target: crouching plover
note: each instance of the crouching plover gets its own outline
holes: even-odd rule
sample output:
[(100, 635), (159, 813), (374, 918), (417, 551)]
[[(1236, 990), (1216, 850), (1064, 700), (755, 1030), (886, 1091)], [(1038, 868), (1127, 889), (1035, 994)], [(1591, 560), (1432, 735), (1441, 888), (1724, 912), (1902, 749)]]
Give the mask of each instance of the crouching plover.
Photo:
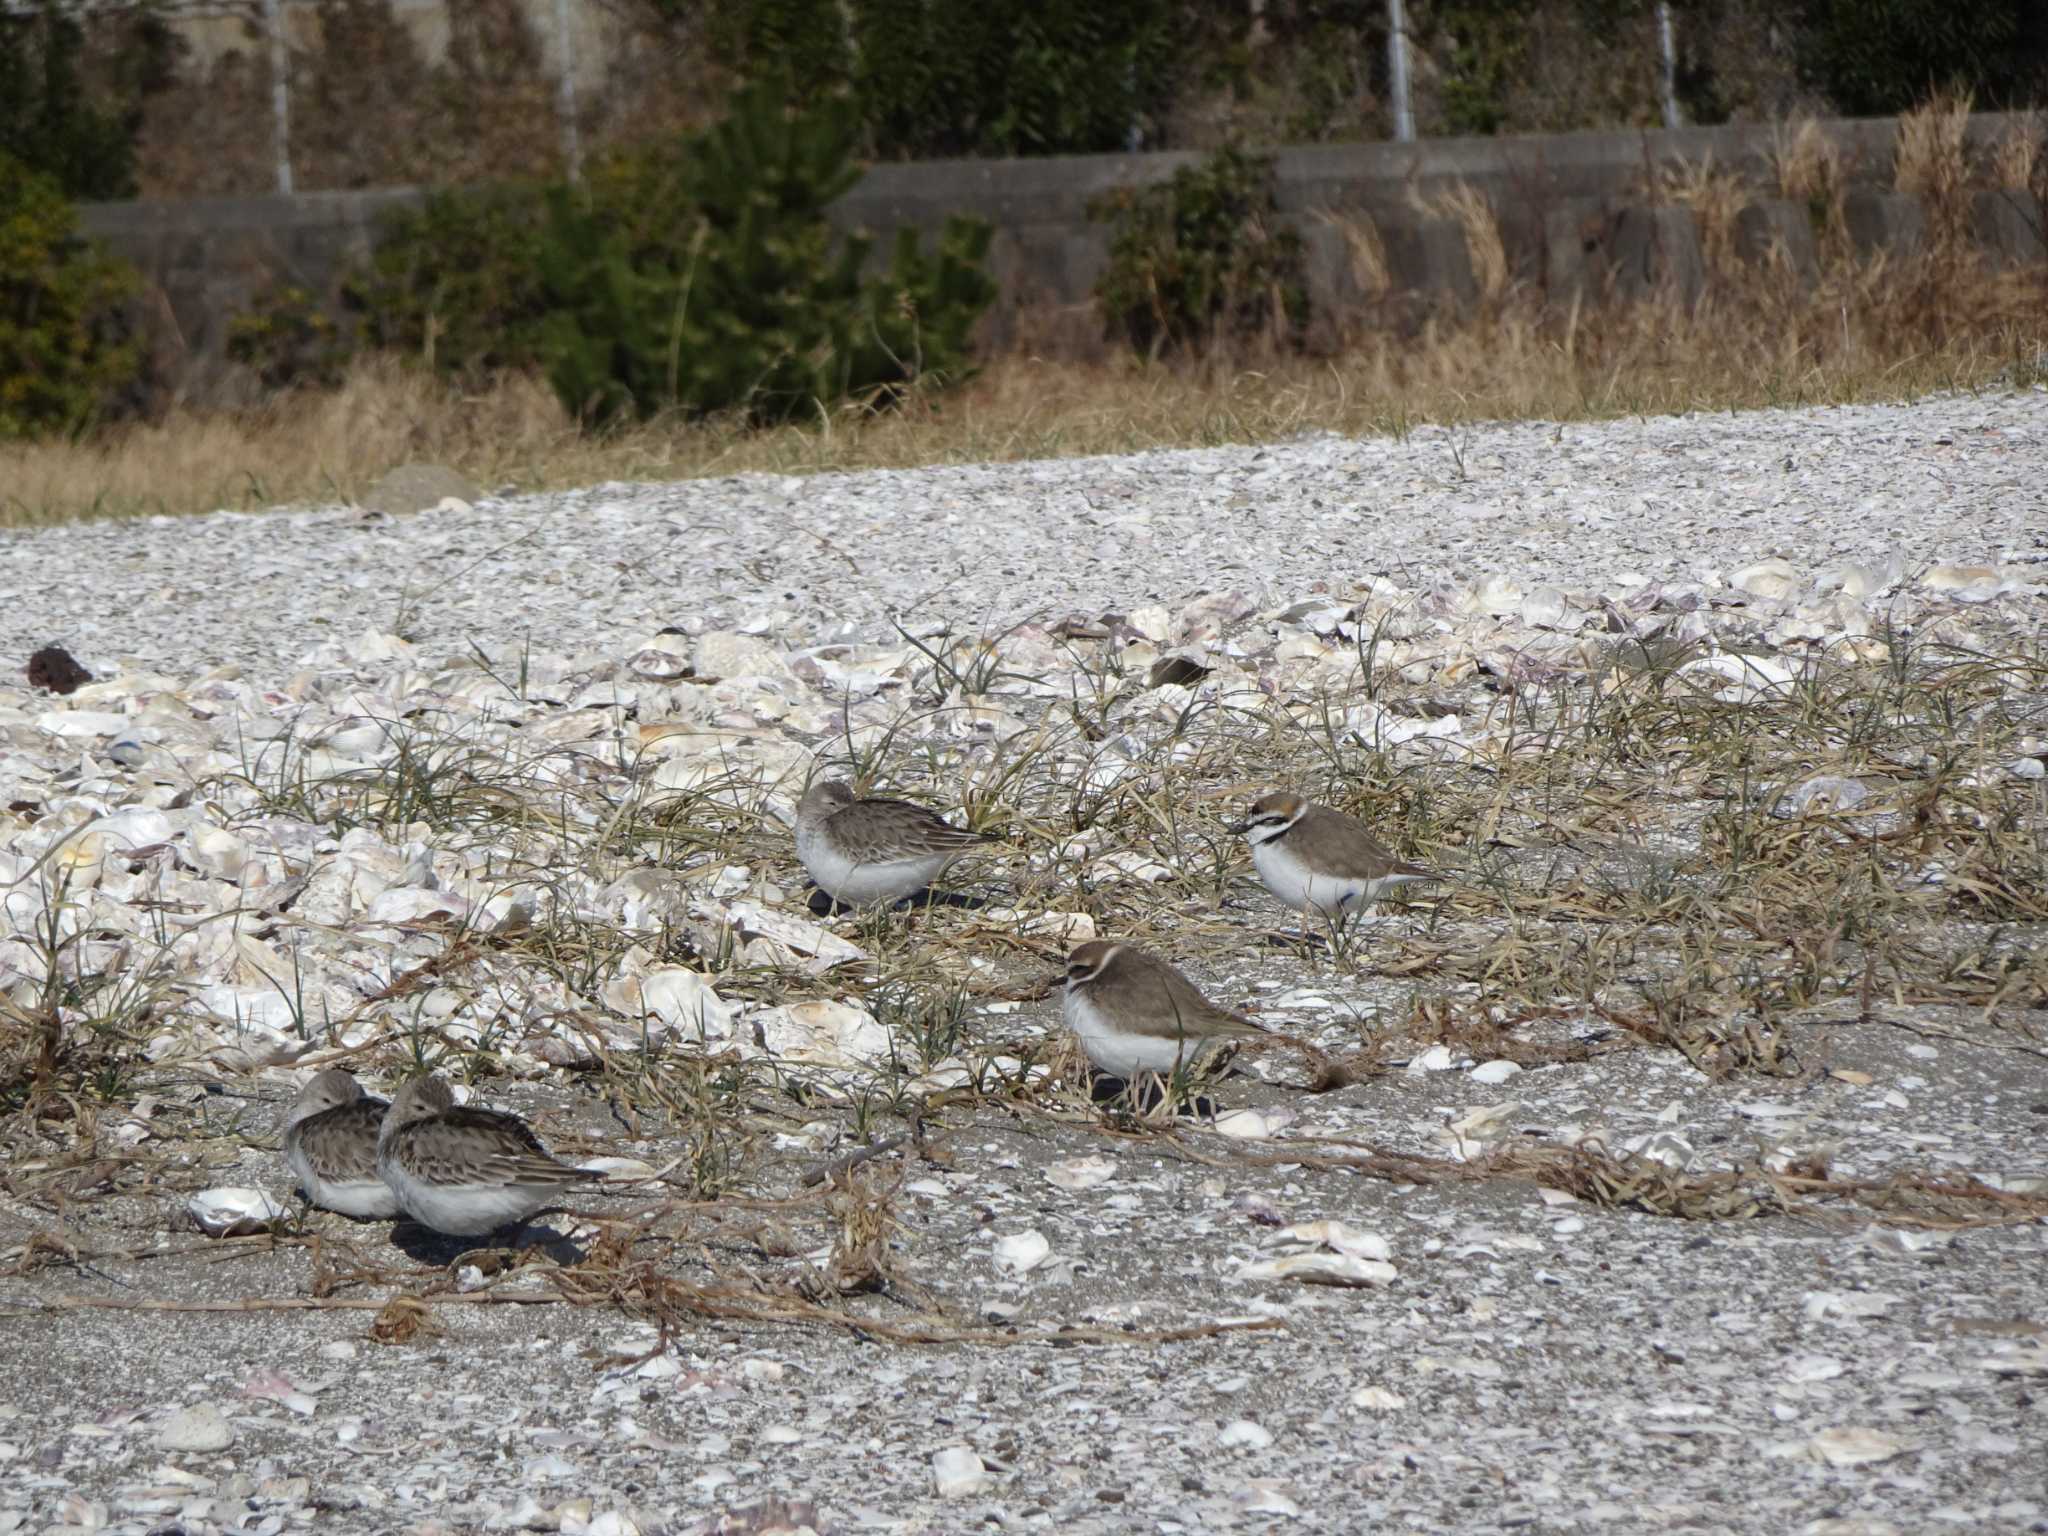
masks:
[(413, 1078), (400, 1089), (387, 1112), (377, 1146), (376, 1169), (395, 1194), (398, 1207), (421, 1225), (455, 1236), (479, 1236), (521, 1222), (558, 1201), (569, 1188), (602, 1177), (597, 1172), (571, 1167), (554, 1159), (524, 1121), (509, 1113), (455, 1104), (449, 1086), (437, 1076)]
[(1127, 1081), (1147, 1072), (1168, 1075), (1178, 1067), (1197, 1065), (1228, 1044), (1267, 1035), (1262, 1026), (1211, 1004), (1177, 968), (1130, 945), (1097, 940), (1079, 945), (1068, 958), (1064, 998), (1064, 1017), (1097, 1070)]
[(398, 1198), (377, 1172), (378, 1132), (388, 1106), (385, 1100), (367, 1094), (348, 1071), (332, 1068), (317, 1073), (301, 1089), (288, 1110), (283, 1139), (283, 1155), (307, 1200), (315, 1206), (359, 1218), (387, 1219), (398, 1215)]
[(823, 779), (809, 787), (797, 809), (796, 842), (799, 860), (816, 885), (836, 902), (848, 906), (892, 903), (929, 887), (960, 856), (996, 840), (989, 836), (954, 826), (923, 806), (895, 799), (857, 798), (847, 783)]
[(1255, 872), (1269, 891), (1305, 916), (1312, 912), (1331, 920), (1368, 906), (1405, 884), (1437, 878), (1430, 869), (1400, 860), (1355, 819), (1290, 792), (1276, 791), (1257, 799), (1245, 820), (1230, 829), (1249, 839)]
[(1309, 1071), (1309, 1091), (1321, 1092), (1354, 1082), (1349, 1069), (1309, 1042), (1279, 1033), (1213, 1004), (1174, 966), (1129, 944), (1094, 940), (1074, 948), (1067, 961), (1063, 1007), (1065, 1019), (1097, 1071), (1131, 1082), (1147, 1072), (1164, 1077), (1180, 1066), (1200, 1067), (1231, 1046), (1277, 1044), (1301, 1055)]

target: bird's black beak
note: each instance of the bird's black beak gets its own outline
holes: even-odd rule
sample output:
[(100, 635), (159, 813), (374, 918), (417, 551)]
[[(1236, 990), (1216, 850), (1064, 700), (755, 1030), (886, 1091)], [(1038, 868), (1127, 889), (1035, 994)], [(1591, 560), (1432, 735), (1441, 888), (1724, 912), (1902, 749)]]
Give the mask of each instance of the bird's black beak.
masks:
[(1241, 836), (1249, 833), (1252, 823), (1248, 820), (1228, 825), (1228, 831), (1233, 834)]

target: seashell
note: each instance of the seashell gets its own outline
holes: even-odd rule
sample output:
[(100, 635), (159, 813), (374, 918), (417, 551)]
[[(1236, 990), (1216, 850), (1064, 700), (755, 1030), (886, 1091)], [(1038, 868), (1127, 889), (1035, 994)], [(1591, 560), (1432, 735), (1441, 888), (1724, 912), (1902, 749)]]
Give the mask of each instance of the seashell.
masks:
[(1836, 1468), (1844, 1468), (1877, 1464), (1894, 1458), (1914, 1448), (1911, 1442), (1869, 1427), (1838, 1427), (1824, 1430), (1813, 1436), (1806, 1446), (1814, 1458)]
[(1621, 1144), (1623, 1151), (1681, 1172), (1694, 1168), (1697, 1162), (1697, 1153), (1691, 1143), (1669, 1131), (1659, 1131), (1628, 1139)]
[(287, 1211), (262, 1191), (254, 1188), (224, 1186), (203, 1190), (190, 1197), (187, 1204), (188, 1212), (203, 1232), (215, 1237), (245, 1235), (263, 1231), (285, 1218)]
[(157, 1448), (168, 1452), (207, 1453), (227, 1449), (234, 1441), (234, 1430), (219, 1409), (207, 1402), (176, 1410), (165, 1421), (154, 1437)]
[(1256, 1450), (1270, 1447), (1273, 1443), (1273, 1437), (1270, 1431), (1248, 1419), (1238, 1419), (1225, 1426), (1218, 1436), (1218, 1445), (1227, 1448), (1243, 1447)]
[(1252, 1513), (1267, 1513), (1297, 1518), (1302, 1514), (1301, 1506), (1275, 1481), (1268, 1479), (1254, 1479), (1232, 1493), (1232, 1503)]
[(1026, 1274), (1043, 1263), (1050, 1255), (1050, 1242), (1039, 1232), (1034, 1229), (999, 1239), (994, 1246), (993, 1259), (997, 1269), (1016, 1275)]
[(1352, 1393), (1350, 1401), (1353, 1406), (1377, 1412), (1397, 1411), (1405, 1406), (1405, 1399), (1390, 1390), (1376, 1386), (1367, 1386), (1358, 1389)]
[(700, 676), (711, 678), (754, 677), (778, 680), (794, 680), (788, 665), (776, 650), (761, 639), (728, 631), (710, 631), (699, 637), (695, 645), (695, 668)]
[(46, 712), (35, 719), (37, 727), (48, 734), (69, 739), (123, 737), (129, 733), (132, 722), (128, 716), (121, 713), (81, 709), (71, 710), (58, 709)]
[(1853, 1319), (1882, 1317), (1901, 1300), (1896, 1294), (1881, 1292), (1848, 1292), (1810, 1291), (1804, 1294), (1802, 1303), (1805, 1317), (1817, 1321), (1835, 1317)]
[(1786, 560), (1773, 558), (1750, 565), (1732, 573), (1728, 579), (1730, 586), (1756, 597), (1781, 601), (1793, 597), (1799, 590), (1798, 572)]
[(246, 841), (224, 828), (209, 825), (193, 828), (186, 841), (188, 861), (201, 872), (237, 885), (243, 883), (254, 852)]
[(1771, 813), (1782, 819), (1795, 818), (1816, 812), (1852, 810), (1868, 801), (1869, 791), (1859, 780), (1831, 775), (1817, 775), (1782, 793), (1771, 805)]
[(1994, 587), (2000, 583), (2000, 572), (1992, 567), (1939, 564), (1930, 567), (1921, 573), (1918, 579), (1919, 584), (1935, 591), (1957, 591), (1989, 585)]
[(1362, 1259), (1385, 1261), (1391, 1259), (1391, 1251), (1386, 1239), (1378, 1234), (1353, 1227), (1341, 1221), (1331, 1220), (1318, 1220), (1293, 1225), (1283, 1229), (1275, 1236), (1319, 1245)]
[(466, 916), (469, 910), (468, 902), (452, 892), (416, 887), (394, 887), (381, 892), (369, 905), (363, 915), (365, 923), (377, 925), (399, 925), (443, 920), (454, 921)]
[(1045, 1177), (1057, 1187), (1076, 1192), (1094, 1188), (1112, 1179), (1118, 1170), (1115, 1162), (1107, 1157), (1090, 1156), (1066, 1160), (1049, 1165), (1044, 1171)]
[(670, 681), (692, 673), (692, 647), (688, 636), (673, 630), (664, 630), (643, 643), (627, 661), (628, 670), (638, 676), (658, 681)]
[(638, 976), (623, 977), (606, 984), (599, 995), (607, 1009), (636, 1020), (652, 1019), (663, 1026), (662, 1035), (672, 1032), (704, 1042), (731, 1040), (736, 1009), (721, 998), (701, 973), (681, 967), (665, 966)]
[(1498, 616), (1520, 612), (1524, 599), (1523, 589), (1510, 577), (1495, 575), (1482, 580), (1472, 592), (1472, 601), (1480, 611)]
[(1090, 873), (1094, 878), (1104, 883), (1133, 880), (1154, 883), (1172, 878), (1175, 873), (1171, 867), (1150, 855), (1134, 850), (1119, 850), (1102, 856), (1091, 862)]
[(1786, 1379), (1796, 1384), (1810, 1384), (1836, 1379), (1845, 1373), (1846, 1367), (1837, 1359), (1827, 1355), (1803, 1354), (1787, 1360), (1785, 1371)]
[(1292, 1280), (1307, 1284), (1352, 1288), (1391, 1284), (1397, 1276), (1394, 1266), (1386, 1261), (1366, 1259), (1335, 1252), (1308, 1252), (1245, 1264), (1238, 1272), (1239, 1278), (1258, 1281), (1275, 1280)]
[(789, 965), (819, 975), (839, 965), (867, 958), (864, 951), (818, 924), (785, 913), (775, 912), (754, 901), (739, 901), (726, 905), (692, 902), (692, 914), (732, 928), (749, 949), (758, 948), (761, 963)]
[(1977, 1362), (1979, 1369), (2001, 1376), (2048, 1376), (2048, 1346), (2013, 1343), (2005, 1347), (2002, 1351)]
[(1449, 1070), (1469, 1062), (1469, 1058), (1458, 1058), (1447, 1045), (1439, 1044), (1428, 1048), (1409, 1060), (1404, 1070), (1406, 1075), (1419, 1076), (1430, 1072)]
[(1263, 1139), (1273, 1137), (1297, 1118), (1295, 1110), (1284, 1108), (1263, 1109), (1241, 1108), (1218, 1116), (1211, 1127), (1220, 1134), (1237, 1139)]
[(951, 1446), (932, 1454), (932, 1465), (935, 1488), (941, 1498), (957, 1498), (970, 1497), (987, 1491), (992, 1481), (981, 1459), (966, 1446)]
[(1579, 627), (1579, 616), (1564, 592), (1554, 586), (1541, 586), (1528, 593), (1521, 601), (1520, 616), (1523, 622), (1531, 627), (1553, 629), (1575, 629)]
[(1133, 630), (1156, 645), (1165, 645), (1171, 632), (1172, 620), (1167, 610), (1160, 605), (1146, 605), (1134, 609), (1126, 616), (1125, 623)]
[(772, 1007), (748, 1015), (746, 1021), (759, 1045), (778, 1061), (838, 1068), (881, 1067), (893, 1060), (893, 1044), (886, 1028), (867, 1011), (846, 1002), (824, 1000)]
[(1762, 698), (1783, 697), (1798, 676), (1792, 667), (1773, 657), (1722, 653), (1689, 661), (1677, 668), (1674, 675), (1686, 678), (1731, 702), (1749, 702)]
[(1472, 1081), (1487, 1085), (1499, 1085), (1523, 1070), (1516, 1062), (1503, 1059), (1495, 1059), (1480, 1064), (1471, 1069), (1469, 1076)]

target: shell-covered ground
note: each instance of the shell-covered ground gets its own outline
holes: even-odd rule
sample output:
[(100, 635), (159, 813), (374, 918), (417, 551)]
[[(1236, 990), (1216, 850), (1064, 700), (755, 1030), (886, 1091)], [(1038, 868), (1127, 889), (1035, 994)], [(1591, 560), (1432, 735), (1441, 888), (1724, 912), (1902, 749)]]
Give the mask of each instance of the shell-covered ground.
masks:
[[(1416, 1529), (1799, 1531), (2048, 1530), (2048, 650), (2048, 393), (1899, 406), (1442, 434), (968, 469), (622, 488), (366, 519), (346, 511), (61, 529), (8, 541), (0, 724), (0, 1323), (14, 1380), (0, 1399), (0, 1530), (1153, 1531)], [(300, 1210), (276, 1147), (283, 1105), (311, 1071), (340, 1063), (380, 1090), (424, 1068), (530, 1117), (559, 1155), (608, 1170), (600, 1190), (499, 1248)], [(1150, 1105), (1091, 1092), (1059, 1022), (1059, 959), (1095, 934), (1169, 955), (1214, 997), (1347, 1062), (1355, 1084), (1312, 1095), (1284, 1050)], [(796, 796), (819, 771), (920, 800), (1001, 840), (917, 909), (835, 915), (808, 901), (789, 831)], [(1344, 808), (1444, 879), (1337, 932), (1300, 925), (1257, 886), (1230, 823), (1274, 784)], [(21, 671), (46, 642), (67, 644), (94, 679), (59, 696)]]

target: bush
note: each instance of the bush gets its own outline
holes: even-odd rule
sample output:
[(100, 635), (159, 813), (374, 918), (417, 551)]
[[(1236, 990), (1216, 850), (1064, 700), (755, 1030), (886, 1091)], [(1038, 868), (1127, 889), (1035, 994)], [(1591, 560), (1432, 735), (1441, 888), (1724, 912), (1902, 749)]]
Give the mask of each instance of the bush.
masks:
[(0, 151), (0, 438), (80, 430), (106, 409), (140, 375), (140, 353), (128, 334), (124, 307), (139, 285), (132, 270), (77, 233), (75, 211), (52, 179), (32, 173), (14, 157)]
[(782, 419), (849, 396), (887, 400), (918, 379), (957, 379), (966, 373), (969, 333), (995, 292), (983, 266), (991, 231), (972, 221), (952, 220), (929, 255), (911, 232), (899, 237), (888, 272), (866, 276), (871, 241), (834, 232), (825, 209), (859, 178), (848, 155), (854, 108), (840, 97), (799, 112), (784, 105), (789, 87), (780, 82), (743, 89), (724, 122), (672, 149), (626, 157), (598, 166), (585, 186), (533, 186), (444, 195), (393, 223), (374, 260), (374, 272), (353, 289), (371, 338), (456, 372), (538, 366), (571, 412), (591, 420), (677, 408), (698, 413), (738, 408), (760, 421)]
[(34, 9), (0, 14), (0, 150), (53, 180), (66, 197), (84, 200), (116, 199), (135, 195), (134, 142), (147, 98), (170, 88), (181, 46), (167, 22), (151, 5), (81, 18), (46, 0)]
[(1091, 218), (1116, 222), (1108, 265), (1095, 290), (1111, 335), (1154, 357), (1168, 351), (1201, 350), (1226, 341), (1263, 337), (1282, 345), (1298, 345), (1309, 315), (1301, 236), (1281, 221), (1270, 183), (1271, 160), (1230, 145), (1193, 167), (1182, 168), (1166, 184), (1109, 193), (1090, 204)]
[(412, 357), (439, 372), (475, 378), (496, 371), (539, 367), (539, 330), (550, 300), (540, 265), (548, 193), (542, 184), (515, 184), (435, 193), (419, 207), (387, 216), (368, 268), (353, 275), (344, 286), (344, 303), (361, 314), (365, 343)]
[(1227, 33), (1244, 25), (1229, 7), (1140, 0), (1105, 6), (1097, 0), (658, 0), (642, 0), (647, 12), (692, 41), (700, 37), (716, 62), (742, 79), (784, 74), (802, 102), (850, 91), (858, 140), (880, 158), (1078, 153), (1122, 150), (1135, 135), (1153, 141), (1200, 49), (1193, 34)]
[(1985, 106), (2026, 105), (2048, 90), (2048, 18), (2037, 0), (1802, 0), (1792, 9), (1797, 21), (1796, 48), (1801, 75), (1824, 91), (1841, 112), (1851, 115), (1887, 115), (1906, 111), (1941, 90), (1972, 96)]
[(355, 349), (353, 336), (305, 289), (292, 284), (269, 288), (248, 308), (229, 321), (226, 344), (228, 357), (251, 368), (266, 389), (277, 390), (298, 386), (330, 388), (340, 385)]

